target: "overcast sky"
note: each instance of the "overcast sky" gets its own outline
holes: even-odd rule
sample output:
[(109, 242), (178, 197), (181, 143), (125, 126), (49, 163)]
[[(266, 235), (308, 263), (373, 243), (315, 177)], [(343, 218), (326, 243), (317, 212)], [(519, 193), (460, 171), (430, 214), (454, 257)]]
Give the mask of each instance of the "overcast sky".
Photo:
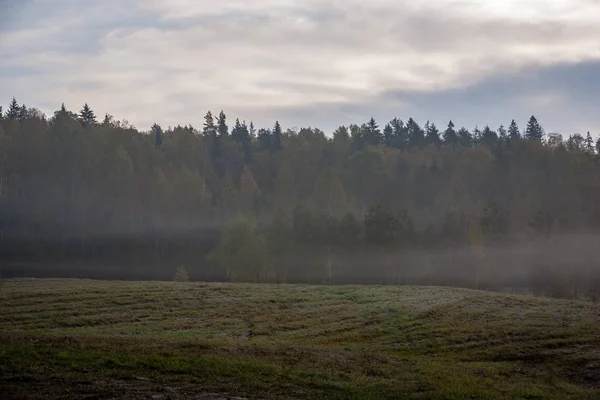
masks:
[(574, 133), (591, 131), (597, 137), (600, 131), (600, 1), (594, 0), (223, 0), (0, 0), (0, 101), (5, 107), (14, 95), (21, 102), (50, 114), (64, 102), (69, 109), (79, 110), (85, 101), (101, 116), (107, 112), (130, 121), (145, 131), (156, 121), (165, 127), (175, 124), (201, 126), (204, 112), (224, 109), (232, 125), (235, 118), (253, 120), (257, 126), (272, 126), (276, 119), (285, 127), (317, 126), (329, 133), (339, 125), (364, 122), (372, 115), (381, 123), (396, 117), (407, 119), (412, 115), (422, 124), (429, 119), (443, 128), (451, 117), (458, 126), (508, 125), (513, 117), (523, 128), (529, 116), (535, 113), (547, 132)]

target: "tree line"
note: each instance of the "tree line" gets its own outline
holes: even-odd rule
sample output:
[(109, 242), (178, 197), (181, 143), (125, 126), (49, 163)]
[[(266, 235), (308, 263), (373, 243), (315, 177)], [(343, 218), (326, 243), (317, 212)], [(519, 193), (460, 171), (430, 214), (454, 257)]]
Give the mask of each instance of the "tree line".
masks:
[(598, 291), (600, 270), (591, 245), (600, 226), (600, 140), (594, 142), (591, 135), (546, 133), (533, 115), (522, 131), (513, 119), (507, 127), (458, 128), (450, 121), (443, 131), (428, 121), (423, 126), (412, 118), (405, 121), (396, 118), (380, 127), (373, 118), (361, 125), (340, 126), (331, 136), (316, 128), (285, 129), (276, 121), (271, 128), (256, 128), (252, 122), (236, 120), (232, 124), (223, 111), (215, 116), (208, 112), (200, 129), (189, 125), (164, 128), (156, 122), (147, 132), (107, 114), (100, 121), (87, 103), (77, 114), (63, 106), (50, 117), (13, 99), (5, 112), (0, 106), (0, 251), (3, 275), (63, 276), (126, 279), (167, 279), (183, 265), (193, 280), (299, 283), (434, 284), (481, 288), (524, 287), (567, 296)]

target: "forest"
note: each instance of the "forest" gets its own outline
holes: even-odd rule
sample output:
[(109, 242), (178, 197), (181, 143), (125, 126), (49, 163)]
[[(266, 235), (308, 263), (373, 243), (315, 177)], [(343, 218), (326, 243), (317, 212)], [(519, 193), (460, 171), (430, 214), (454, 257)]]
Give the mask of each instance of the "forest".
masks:
[(269, 129), (207, 112), (202, 127), (185, 126), (161, 127), (157, 122), (146, 132), (112, 116), (97, 117), (87, 103), (76, 113), (63, 106), (50, 117), (13, 99), (6, 109), (0, 111), (0, 277), (25, 276), (136, 280), (171, 280), (179, 268), (190, 280), (322, 284), (443, 285), (492, 290), (528, 290), (548, 296), (598, 298), (600, 291), (600, 260), (596, 257), (600, 226), (600, 139), (595, 143), (591, 135), (546, 133), (534, 115), (522, 128), (513, 120), (505, 126), (468, 129), (449, 122), (447, 127), (396, 118), (383, 125), (372, 119), (361, 125), (340, 126), (331, 135), (312, 127), (285, 129), (276, 121)]

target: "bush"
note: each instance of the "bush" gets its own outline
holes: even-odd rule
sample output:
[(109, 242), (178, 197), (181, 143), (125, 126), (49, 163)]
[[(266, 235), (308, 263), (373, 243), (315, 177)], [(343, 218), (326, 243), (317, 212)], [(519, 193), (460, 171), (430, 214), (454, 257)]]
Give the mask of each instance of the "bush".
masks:
[(189, 280), (189, 275), (187, 271), (184, 266), (179, 266), (181, 267), (178, 267), (173, 278), (174, 281), (183, 282), (188, 282)]

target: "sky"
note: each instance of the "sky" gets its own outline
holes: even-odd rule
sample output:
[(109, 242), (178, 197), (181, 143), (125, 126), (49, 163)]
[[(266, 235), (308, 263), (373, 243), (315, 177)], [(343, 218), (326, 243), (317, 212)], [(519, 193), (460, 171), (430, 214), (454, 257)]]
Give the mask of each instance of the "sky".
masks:
[(600, 0), (231, 0), (0, 0), (0, 104), (6, 106), (13, 97), (50, 115), (63, 103), (76, 112), (87, 102), (100, 118), (107, 112), (119, 119), (126, 119), (144, 131), (156, 122), (164, 127), (191, 124), (200, 129), (206, 111), (226, 111), (230, 127), (235, 119), (253, 121), (257, 127), (271, 127), (278, 119), (284, 128), (315, 126), (330, 134), (337, 126), (366, 122), (372, 115), (381, 125), (395, 117), (435, 122), (442, 130), (451, 118), (457, 126), (473, 127), (508, 125), (513, 118), (523, 128), (531, 115), (535, 115), (547, 132), (600, 134)]

